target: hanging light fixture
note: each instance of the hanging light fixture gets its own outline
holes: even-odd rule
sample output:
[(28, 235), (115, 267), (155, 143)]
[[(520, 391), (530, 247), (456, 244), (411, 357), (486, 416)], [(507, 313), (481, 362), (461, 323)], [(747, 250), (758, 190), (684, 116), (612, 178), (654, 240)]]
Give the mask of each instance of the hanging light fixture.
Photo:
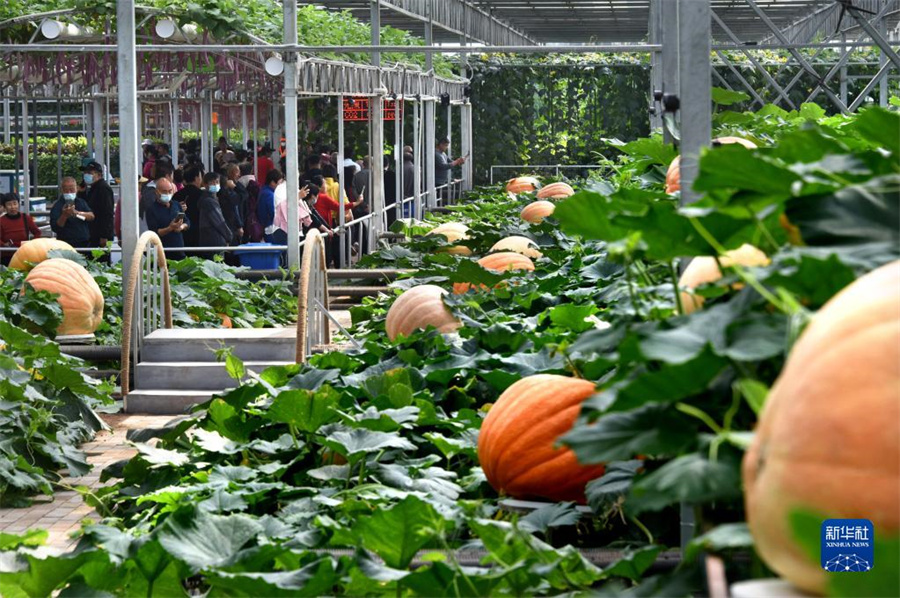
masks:
[(178, 30), (178, 26), (174, 20), (169, 18), (164, 18), (156, 21), (155, 30), (158, 37), (165, 39), (169, 39), (173, 37)]

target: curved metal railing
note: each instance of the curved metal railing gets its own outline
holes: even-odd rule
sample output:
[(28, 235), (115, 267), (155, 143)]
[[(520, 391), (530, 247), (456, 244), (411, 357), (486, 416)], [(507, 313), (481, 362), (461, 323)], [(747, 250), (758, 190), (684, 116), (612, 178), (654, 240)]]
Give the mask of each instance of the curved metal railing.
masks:
[(319, 231), (313, 229), (306, 234), (301, 265), (298, 293), (297, 327), (296, 342), (296, 363), (304, 363), (311, 353), (314, 346), (330, 344), (331, 335), (328, 314), (329, 305), (325, 240)]
[(129, 380), (131, 357), (137, 362), (142, 348), (144, 338), (156, 329), (173, 328), (170, 284), (167, 264), (161, 240), (154, 231), (146, 231), (139, 239), (131, 260), (129, 271), (123, 282), (124, 297), (121, 351), (121, 393), (124, 399), (129, 391)]

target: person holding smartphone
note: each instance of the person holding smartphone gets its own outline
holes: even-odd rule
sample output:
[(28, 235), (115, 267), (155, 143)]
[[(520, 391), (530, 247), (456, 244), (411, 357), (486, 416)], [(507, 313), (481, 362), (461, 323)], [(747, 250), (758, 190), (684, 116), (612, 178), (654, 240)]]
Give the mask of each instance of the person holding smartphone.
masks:
[(156, 181), (156, 202), (148, 207), (145, 213), (149, 230), (156, 232), (165, 248), (173, 248), (177, 251), (166, 251), (166, 259), (180, 260), (185, 258), (185, 252), (176, 250), (185, 247), (183, 233), (190, 228), (191, 224), (180, 203), (173, 200), (175, 189), (174, 183), (164, 176)]
[(84, 199), (77, 196), (78, 188), (77, 183), (74, 177), (68, 176), (62, 179), (60, 187), (60, 195), (51, 208), (50, 215), (50, 221), (51, 229), (57, 238), (68, 243), (76, 248), (84, 248), (89, 247), (90, 235), (90, 228), (88, 223), (94, 221), (94, 214)]

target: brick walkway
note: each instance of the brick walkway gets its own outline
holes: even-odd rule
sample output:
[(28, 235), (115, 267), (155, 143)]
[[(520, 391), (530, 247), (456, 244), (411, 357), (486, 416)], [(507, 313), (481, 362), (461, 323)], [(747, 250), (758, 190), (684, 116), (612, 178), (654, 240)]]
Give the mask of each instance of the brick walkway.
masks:
[[(33, 505), (27, 508), (0, 509), (0, 532), (19, 533), (32, 528), (43, 528), (49, 532), (47, 545), (59, 548), (71, 547), (73, 542), (68, 535), (80, 528), (81, 521), (86, 517), (96, 521), (100, 518), (91, 507), (83, 503), (81, 496), (77, 492), (60, 490), (52, 497), (37, 497)], [(175, 417), (170, 415), (158, 416), (118, 414), (112, 415), (103, 414), (102, 418), (113, 428), (111, 432), (100, 432), (94, 440), (82, 446), (88, 455), (88, 460), (94, 467), (88, 475), (76, 478), (65, 478), (63, 482), (72, 486), (84, 485), (93, 488), (101, 487), (100, 476), (104, 467), (123, 459), (129, 458), (136, 453), (125, 441), (128, 430), (162, 426)]]

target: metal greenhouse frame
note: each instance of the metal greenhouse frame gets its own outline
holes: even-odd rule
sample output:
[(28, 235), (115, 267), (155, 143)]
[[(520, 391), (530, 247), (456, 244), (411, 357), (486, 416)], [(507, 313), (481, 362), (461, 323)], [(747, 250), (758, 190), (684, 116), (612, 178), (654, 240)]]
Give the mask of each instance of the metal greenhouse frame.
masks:
[[(0, 57), (71, 55), (100, 56), (116, 52), (117, 80), (105, 82), (107, 89), (80, 84), (77, 73), (57, 74), (56, 81), (29, 84), (10, 71), (4, 88), (5, 106), (21, 101), (20, 135), (27, 140), (28, 100), (38, 97), (90, 99), (92, 149), (97, 156), (103, 153), (102, 113), (109, 100), (115, 98), (118, 106), (121, 166), (121, 181), (123, 254), (127, 261), (138, 240), (137, 202), (141, 101), (167, 106), (173, 139), (178, 133), (179, 101), (199, 106), (204, 157), (212, 156), (211, 117), (214, 102), (238, 104), (245, 138), (249, 119), (245, 105), (252, 105), (254, 132), (260, 103), (283, 103), (286, 147), (298, 147), (297, 109), (299, 97), (358, 95), (370, 97), (376, 105), (387, 97), (412, 102), (417, 156), (434, 146), (436, 106), (442, 101), (459, 107), (463, 133), (461, 155), (470, 151), (475, 140), (466, 78), (446, 79), (434, 75), (431, 58), (436, 53), (458, 54), (464, 70), (466, 53), (558, 53), (637, 52), (650, 54), (653, 106), (649, 109), (652, 125), (660, 127), (665, 113), (678, 117), (682, 156), (683, 202), (696, 199), (690, 188), (700, 149), (711, 140), (711, 79), (725, 80), (711, 64), (711, 54), (717, 58), (718, 67), (728, 69), (759, 104), (770, 87), (784, 108), (796, 107), (787, 94), (805, 73), (817, 82), (810, 99), (823, 92), (838, 111), (855, 111), (877, 87), (881, 104), (887, 101), (888, 75), (900, 69), (896, 28), (900, 13), (900, 0), (495, 0), (321, 0), (326, 8), (346, 9), (372, 26), (372, 45), (332, 47), (299, 45), (296, 22), (298, 0), (284, 0), (284, 35), (282, 44), (267, 44), (247, 33), (252, 44), (231, 44), (181, 33), (181, 43), (138, 43), (138, 30), (159, 14), (135, 6), (134, 0), (117, 1), (117, 36), (107, 31), (102, 44), (68, 29), (64, 22), (67, 11), (25, 16), (0, 24), (0, 28), (24, 22), (55, 23), (64, 34), (52, 43), (37, 40), (38, 30), (27, 44), (0, 44)], [(162, 57), (168, 54), (214, 56), (217, 67), (213, 85), (198, 89), (184, 83), (197, 72), (171, 73), (159, 80), (145, 79), (139, 91), (138, 53)], [(830, 87), (836, 76), (841, 83), (852, 50), (862, 47), (879, 48), (879, 70), (855, 99)], [(756, 54), (762, 50), (787, 50), (798, 73), (789, 85), (781, 86)], [(383, 170), (374, 168), (370, 242), (384, 227)], [(424, 46), (379, 45), (382, 22), (423, 35)], [(425, 53), (426, 71), (382, 66), (382, 52)], [(289, 201), (288, 264), (296, 267), (300, 257), (296, 201)], [(230, 68), (254, 74), (251, 86), (215, 92), (220, 76)], [(799, 50), (840, 50), (840, 55), (823, 76)], [(377, 165), (382, 162), (385, 133), (382, 118), (370, 119), (371, 156)], [(755, 89), (727, 53), (741, 53), (767, 82), (767, 89)], [(370, 53), (371, 66), (316, 59), (318, 52)], [(436, 206), (433, 160), (425, 159), (424, 194), (426, 207)], [(287, 189), (296, 190), (299, 177), (297, 152), (287, 152)], [(283, 65), (283, 84), (265, 73), (266, 59), (278, 57)], [(272, 109), (268, 128), (275, 134), (280, 110)], [(463, 170), (463, 189), (472, 186), (471, 164)], [(24, 167), (28, 177), (28, 149), (26, 143)]]

